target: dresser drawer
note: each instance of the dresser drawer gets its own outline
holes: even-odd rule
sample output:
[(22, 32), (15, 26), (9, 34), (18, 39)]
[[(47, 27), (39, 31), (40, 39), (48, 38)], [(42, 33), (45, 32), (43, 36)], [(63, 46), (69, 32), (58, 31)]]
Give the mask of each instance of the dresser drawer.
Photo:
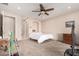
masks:
[(63, 34), (63, 39), (64, 43), (69, 44), (71, 44), (71, 34)]

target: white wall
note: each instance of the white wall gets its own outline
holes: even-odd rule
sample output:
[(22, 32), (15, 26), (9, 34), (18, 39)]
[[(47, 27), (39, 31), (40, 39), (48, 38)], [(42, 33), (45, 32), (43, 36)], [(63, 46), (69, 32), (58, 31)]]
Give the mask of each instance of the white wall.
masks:
[[(79, 12), (75, 12), (73, 13), (64, 15), (57, 17), (48, 19), (48, 20), (42, 22), (42, 32), (47, 33), (52, 33), (58, 41), (59, 37), (58, 35), (60, 34), (66, 33), (70, 33), (70, 29), (67, 29), (65, 26), (65, 22), (69, 20), (75, 20), (76, 22), (76, 29), (75, 30), (77, 31), (75, 31), (77, 35), (77, 42), (79, 42), (79, 38), (78, 40), (79, 34)], [(60, 35), (60, 40), (63, 40), (63, 37)]]
[[(21, 24), (22, 20), (22, 17), (11, 13), (6, 11), (2, 11), (3, 17), (3, 21), (4, 19), (4, 15), (9, 16), (15, 17), (15, 37), (19, 40), (23, 39), (22, 38), (22, 22)], [(4, 34), (3, 33), (3, 35), (4, 35)]]

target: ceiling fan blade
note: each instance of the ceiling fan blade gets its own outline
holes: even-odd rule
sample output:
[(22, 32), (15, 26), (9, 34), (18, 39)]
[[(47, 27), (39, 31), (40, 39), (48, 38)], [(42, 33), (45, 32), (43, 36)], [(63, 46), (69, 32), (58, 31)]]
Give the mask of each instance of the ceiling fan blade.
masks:
[(49, 8), (51, 9), (47, 9), (44, 11), (50, 11), (55, 9), (53, 8)]
[(44, 11), (45, 10), (42, 4), (40, 4), (40, 11)]
[(42, 12), (40, 11), (31, 11), (34, 12)]
[(46, 13), (44, 14), (48, 15), (50, 14)]

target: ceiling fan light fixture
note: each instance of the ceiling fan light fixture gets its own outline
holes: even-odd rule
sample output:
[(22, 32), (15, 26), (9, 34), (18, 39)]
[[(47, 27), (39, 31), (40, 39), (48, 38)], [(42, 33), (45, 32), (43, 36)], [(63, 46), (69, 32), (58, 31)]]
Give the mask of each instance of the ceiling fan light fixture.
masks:
[(45, 14), (44, 10), (43, 12), (42, 10), (41, 14)]

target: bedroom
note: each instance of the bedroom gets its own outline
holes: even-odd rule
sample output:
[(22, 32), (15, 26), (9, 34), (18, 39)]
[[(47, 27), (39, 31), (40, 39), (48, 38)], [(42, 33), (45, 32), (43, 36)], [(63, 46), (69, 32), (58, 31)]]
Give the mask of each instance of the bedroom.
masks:
[[(79, 4), (77, 3), (43, 3), (42, 6), (46, 9), (54, 8), (53, 10), (49, 11), (42, 10), (42, 12), (31, 12), (34, 11), (39, 11), (40, 9), (40, 4), (38, 3), (7, 3), (9, 4), (5, 3), (1, 3), (0, 6), (0, 15), (1, 13), (0, 19), (1, 23), (0, 24), (1, 24), (0, 28), (1, 26), (0, 33), (0, 38), (3, 42), (3, 39), (9, 41), (10, 36), (9, 33), (12, 32), (15, 40), (17, 39), (19, 47), (18, 48), (18, 52), (20, 56), (47, 56), (45, 55), (50, 56), (64, 56), (64, 53), (66, 49), (70, 48), (70, 45), (71, 41), (67, 41), (64, 40), (66, 37), (63, 39), (64, 34), (65, 35), (69, 35), (68, 38), (70, 40), (71, 30), (70, 28), (66, 28), (65, 23), (66, 21), (70, 21), (74, 20), (75, 22), (75, 28), (76, 26), (75, 30), (77, 38), (77, 40), (76, 44), (79, 45), (79, 40), (78, 38), (79, 32), (78, 28), (79, 30), (79, 20), (78, 22), (79, 16), (79, 8), (76, 6), (79, 6)], [(1, 50), (0, 51), (1, 52), (3, 52), (0, 55), (5, 55), (10, 53), (8, 52), (4, 53), (6, 52)], [(33, 40), (31, 39), (30, 41), (30, 38), (36, 39), (37, 40)], [(54, 39), (52, 40), (47, 40), (49, 39)], [(5, 43), (2, 44), (5, 45)], [(46, 12), (48, 13), (43, 13)], [(79, 49), (79, 46), (78, 47)]]

